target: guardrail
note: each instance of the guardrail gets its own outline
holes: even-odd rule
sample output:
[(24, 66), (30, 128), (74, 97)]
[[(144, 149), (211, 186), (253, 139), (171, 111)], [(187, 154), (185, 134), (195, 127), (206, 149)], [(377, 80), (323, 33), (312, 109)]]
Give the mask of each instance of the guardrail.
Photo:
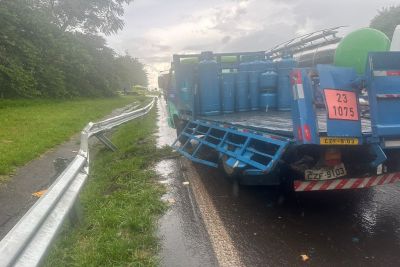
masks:
[(77, 198), (89, 174), (89, 141), (90, 137), (95, 136), (112, 150), (116, 149), (110, 141), (102, 135), (104, 132), (131, 120), (144, 116), (151, 110), (157, 98), (153, 98), (152, 102), (143, 108), (121, 114), (121, 115), (96, 123), (89, 123), (81, 133), (81, 141), (79, 153), (59, 176), (46, 192), (29, 210), (0, 242), (0, 266), (38, 266), (44, 258), (48, 250), (58, 231), (74, 205)]

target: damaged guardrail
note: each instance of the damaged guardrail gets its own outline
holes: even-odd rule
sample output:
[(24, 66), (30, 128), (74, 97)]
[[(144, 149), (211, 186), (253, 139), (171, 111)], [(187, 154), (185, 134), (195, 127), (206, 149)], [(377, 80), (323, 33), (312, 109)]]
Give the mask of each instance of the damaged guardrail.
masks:
[(81, 141), (79, 153), (59, 176), (46, 192), (28, 211), (20, 220), (0, 242), (0, 266), (37, 266), (44, 258), (48, 250), (58, 231), (74, 205), (85, 182), (89, 174), (89, 141), (90, 137), (95, 136), (108, 147), (113, 150), (117, 148), (104, 136), (104, 132), (131, 120), (144, 116), (151, 110), (157, 98), (153, 98), (150, 104), (142, 108), (116, 116), (100, 122), (88, 124), (81, 133)]

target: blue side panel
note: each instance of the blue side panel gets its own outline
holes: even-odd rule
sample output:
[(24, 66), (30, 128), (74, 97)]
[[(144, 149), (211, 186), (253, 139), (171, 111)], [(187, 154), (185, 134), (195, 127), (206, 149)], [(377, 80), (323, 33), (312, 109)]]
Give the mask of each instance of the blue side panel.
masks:
[[(358, 100), (358, 93), (352, 87), (353, 82), (358, 78), (356, 72), (353, 68), (343, 67), (337, 67), (329, 65), (317, 65), (317, 69), (320, 81), (320, 87), (323, 91), (326, 105), (328, 109), (329, 103), (327, 101), (327, 92), (335, 90), (339, 93), (338, 97), (340, 97), (340, 91), (350, 92), (351, 94), (355, 94), (354, 99), (355, 103), (353, 112), (351, 113), (357, 115), (358, 119), (356, 120), (341, 119), (337, 118), (333, 119), (328, 114), (327, 123), (327, 136), (348, 137), (361, 137), (362, 133), (361, 122)], [(346, 110), (346, 116), (349, 112), (345, 106)], [(342, 107), (338, 106), (341, 108), (341, 113), (343, 113)], [(336, 100), (341, 102), (341, 99)]]
[(311, 81), (309, 75), (311, 70), (307, 69), (294, 69), (291, 75), (292, 91), (292, 96), (293, 100), (292, 105), (292, 111), (293, 129), (294, 135), (298, 143), (303, 144), (319, 144), (318, 126), (316, 116), (315, 107), (313, 103), (313, 89)]
[(214, 167), (218, 167), (218, 162), (210, 158), (210, 149), (220, 154), (227, 156), (226, 164), (230, 165), (234, 168), (240, 168), (244, 169), (249, 168), (265, 174), (273, 170), (281, 158), (291, 140), (283, 137), (265, 134), (261, 134), (244, 129), (240, 129), (223, 125), (213, 122), (199, 120), (189, 121), (189, 122), (172, 146), (180, 153), (191, 160), (209, 166)]
[(366, 73), (367, 81), (367, 86), (369, 98), (372, 127), (373, 137), (400, 137), (400, 52), (375, 52), (373, 53), (369, 53)]

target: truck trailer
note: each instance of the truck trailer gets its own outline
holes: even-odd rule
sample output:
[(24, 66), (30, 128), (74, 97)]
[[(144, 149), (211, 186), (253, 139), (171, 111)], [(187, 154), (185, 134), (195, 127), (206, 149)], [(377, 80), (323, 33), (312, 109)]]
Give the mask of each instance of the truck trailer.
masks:
[(300, 47), (291, 44), (272, 51), (229, 53), (203, 52), (199, 54), (174, 55), (170, 71), (159, 78), (159, 85), (163, 90), (168, 106), (170, 126), (177, 130), (177, 139), (172, 145), (175, 150), (193, 162), (215, 168), (221, 168), (230, 177), (241, 184), (250, 185), (285, 185), (297, 192), (312, 191), (366, 188), (400, 181), (400, 52), (390, 51), (370, 52), (365, 55), (365, 71), (359, 74), (354, 67), (318, 64), (308, 67), (299, 67), (291, 49)]

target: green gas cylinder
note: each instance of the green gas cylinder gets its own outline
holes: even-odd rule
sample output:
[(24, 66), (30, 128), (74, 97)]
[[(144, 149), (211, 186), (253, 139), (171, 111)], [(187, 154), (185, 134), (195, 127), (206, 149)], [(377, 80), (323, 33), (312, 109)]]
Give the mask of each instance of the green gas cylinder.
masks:
[(338, 66), (347, 67), (352, 67), (356, 70), (358, 74), (363, 74), (365, 70), (368, 52), (388, 51), (390, 47), (390, 41), (388, 37), (382, 32), (371, 28), (363, 28), (352, 32), (343, 38), (339, 44), (336, 50), (334, 58), (334, 65)]

